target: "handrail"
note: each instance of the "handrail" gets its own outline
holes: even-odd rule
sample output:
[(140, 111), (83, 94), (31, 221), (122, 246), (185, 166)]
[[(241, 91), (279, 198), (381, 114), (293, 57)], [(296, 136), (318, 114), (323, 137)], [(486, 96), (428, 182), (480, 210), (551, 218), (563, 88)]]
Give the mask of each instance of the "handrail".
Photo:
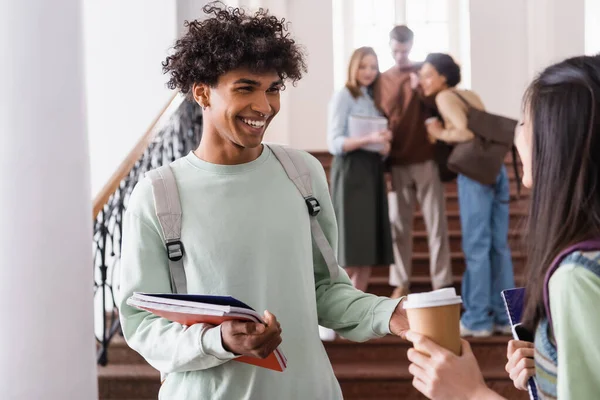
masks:
[(109, 201), (110, 197), (118, 188), (122, 181), (129, 173), (148, 147), (157, 131), (156, 128), (159, 122), (178, 96), (178, 92), (175, 92), (152, 122), (150, 126), (119, 166), (108, 181), (96, 196), (93, 202), (93, 209), (92, 220), (94, 221), (104, 206)]
[(200, 107), (195, 102), (184, 100), (184, 96), (176, 95), (165, 107), (117, 170), (94, 202), (94, 225), (92, 243), (94, 278), (94, 297), (97, 307), (95, 334), (98, 345), (97, 362), (104, 367), (108, 362), (108, 350), (111, 340), (120, 329), (117, 307), (117, 301), (119, 289), (119, 275), (124, 216), (128, 206), (130, 196), (136, 185), (149, 171), (172, 162), (184, 156), (197, 147), (202, 135), (203, 116)]

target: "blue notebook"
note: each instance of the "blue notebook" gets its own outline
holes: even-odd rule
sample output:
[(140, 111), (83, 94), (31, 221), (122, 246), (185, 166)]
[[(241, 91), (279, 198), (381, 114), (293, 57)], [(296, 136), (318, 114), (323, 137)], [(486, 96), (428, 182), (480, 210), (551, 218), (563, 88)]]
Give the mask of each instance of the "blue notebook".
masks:
[[(512, 330), (513, 339), (525, 341), (533, 342), (533, 334), (522, 327), (521, 322), (525, 301), (525, 288), (516, 288), (502, 291), (501, 295), (504, 301), (510, 323)], [(528, 384), (530, 399), (533, 400), (538, 400), (537, 390), (534, 378), (530, 378)]]

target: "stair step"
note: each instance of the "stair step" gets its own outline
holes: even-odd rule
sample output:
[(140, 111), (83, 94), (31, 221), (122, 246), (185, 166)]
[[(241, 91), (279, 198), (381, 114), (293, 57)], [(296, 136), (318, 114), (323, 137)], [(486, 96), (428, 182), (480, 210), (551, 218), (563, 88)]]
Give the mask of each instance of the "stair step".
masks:
[[(406, 351), (410, 345), (394, 337), (388, 337), (360, 344), (340, 339), (325, 344), (332, 360), (333, 369), (340, 384), (346, 400), (395, 398), (410, 399), (424, 399), (411, 385), (412, 377), (407, 370)], [(116, 364), (98, 368), (99, 400), (134, 400), (157, 399), (160, 387), (160, 374), (149, 365), (131, 364)], [(486, 366), (492, 361), (480, 361), (486, 383), (508, 399), (526, 399), (514, 387), (501, 366)], [(487, 360), (502, 359), (503, 365), (508, 337), (496, 336), (491, 338), (470, 340), (478, 360)], [(374, 349), (379, 346), (387, 346), (387, 359), (372, 359), (383, 351)], [(353, 353), (352, 347), (360, 349), (358, 354), (361, 358), (347, 361), (347, 353)], [(388, 359), (395, 355), (397, 359)]]
[[(428, 236), (426, 231), (421, 230), (413, 233), (413, 252), (428, 252)], [(462, 251), (462, 234), (460, 230), (450, 230), (448, 233), (451, 252), (458, 252)], [(522, 238), (522, 231), (516, 229), (508, 232), (509, 244), (518, 244)]]
[[(429, 253), (425, 252), (413, 252), (412, 264), (412, 276), (429, 276), (429, 264), (430, 260)], [(459, 251), (455, 252), (451, 252), (451, 261), (452, 269), (454, 274), (462, 275), (464, 272), (466, 264), (464, 254)], [(519, 251), (513, 251), (512, 255), (514, 274), (520, 274), (524, 272), (526, 259), (525, 254)], [(389, 266), (378, 266), (373, 268), (372, 272), (373, 276), (388, 276), (389, 272)]]
[[(108, 350), (108, 367), (117, 364), (125, 364), (129, 365), (133, 364), (138, 365), (148, 365), (144, 358), (135, 351), (129, 347), (124, 338), (120, 335), (115, 335), (110, 342)], [(98, 343), (97, 347), (99, 347)]]
[[(525, 226), (527, 214), (527, 211), (515, 206), (515, 209), (511, 209), (509, 217), (509, 230), (522, 230)], [(458, 209), (451, 209), (446, 211), (447, 222), (449, 230), (461, 230), (460, 219), (460, 214)], [(414, 216), (413, 225), (413, 232), (422, 231), (426, 231), (426, 227), (424, 221), (422, 211), (416, 211)]]
[[(412, 387), (412, 375), (397, 362), (361, 362), (334, 364), (333, 367), (341, 387), (345, 400), (372, 399), (400, 399), (407, 400), (426, 399), (417, 390)], [(518, 391), (513, 385), (504, 369), (500, 368), (486, 368), (482, 370), (487, 384), (501, 395), (512, 400), (525, 400), (529, 398), (527, 392)]]
[[(310, 151), (309, 153), (319, 160), (326, 169), (330, 168), (333, 158), (333, 157), (328, 151), (324, 150), (319, 150), (315, 151)], [(505, 158), (504, 163), (507, 168), (508, 175), (514, 174), (514, 171), (512, 158), (512, 154), (508, 153)], [(517, 164), (520, 168), (522, 165), (520, 158), (517, 157)], [(521, 173), (520, 169), (519, 171), (520, 175)]]
[[(388, 275), (384, 276), (372, 276), (369, 280), (369, 284), (366, 292), (381, 296), (390, 296), (394, 288), (390, 285)], [(433, 290), (431, 283), (431, 278), (428, 276), (413, 276), (411, 279), (411, 284), (410, 291), (413, 293), (418, 293), (427, 292)], [(462, 285), (462, 275), (453, 275), (453, 285), (459, 295), (461, 293)], [(516, 287), (520, 287), (524, 286), (525, 279), (523, 275), (515, 275), (515, 283)]]
[[(385, 363), (395, 363), (401, 368), (408, 369), (409, 362), (407, 356), (408, 349), (412, 347), (411, 343), (394, 336), (387, 336), (382, 338), (372, 340), (362, 343), (357, 343), (341, 338), (337, 338), (333, 341), (323, 342), (332, 364), (341, 364), (354, 362), (359, 360), (366, 363), (372, 362)], [(506, 349), (510, 336), (497, 335), (486, 338), (468, 338), (476, 358), (482, 368), (493, 368), (506, 362)]]
[[(509, 180), (509, 189), (511, 196), (515, 196), (516, 200), (517, 192), (519, 186), (521, 190), (520, 197), (523, 198), (528, 198), (530, 194), (530, 189), (526, 188), (521, 185), (515, 180)], [(446, 195), (453, 195), (455, 198), (458, 194), (458, 184), (456, 180), (443, 184), (444, 186)]]
[[(460, 209), (459, 202), (458, 193), (454, 192), (447, 191), (445, 198), (446, 207), (446, 211), (452, 211)], [(517, 207), (521, 204), (525, 204), (529, 199), (530, 193), (522, 193), (519, 198), (515, 191), (510, 191), (510, 207), (513, 208)]]
[(157, 399), (160, 386), (160, 373), (147, 364), (110, 364), (104, 367), (98, 366), (98, 374), (99, 396), (99, 400), (121, 400), (128, 399), (132, 400)]

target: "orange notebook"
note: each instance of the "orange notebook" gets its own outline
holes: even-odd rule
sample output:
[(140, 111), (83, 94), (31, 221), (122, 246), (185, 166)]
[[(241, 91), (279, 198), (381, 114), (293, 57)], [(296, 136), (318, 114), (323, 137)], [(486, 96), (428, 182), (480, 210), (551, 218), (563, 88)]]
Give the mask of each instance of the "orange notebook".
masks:
[[(217, 296), (186, 294), (162, 294), (134, 293), (127, 301), (128, 305), (144, 310), (177, 323), (188, 326), (198, 323), (205, 323), (213, 325), (219, 325), (226, 320), (244, 320), (263, 323), (262, 317), (254, 309), (242, 302), (230, 296)], [(246, 356), (235, 357), (234, 361), (243, 362), (249, 364), (282, 372), (286, 369), (287, 360), (281, 350), (278, 348), (265, 359)]]

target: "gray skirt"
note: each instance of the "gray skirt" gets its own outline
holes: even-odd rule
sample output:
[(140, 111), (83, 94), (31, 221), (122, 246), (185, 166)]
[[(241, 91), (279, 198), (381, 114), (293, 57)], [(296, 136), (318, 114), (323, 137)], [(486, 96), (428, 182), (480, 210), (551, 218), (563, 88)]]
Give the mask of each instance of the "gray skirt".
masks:
[(333, 204), (338, 224), (339, 236), (339, 245), (338, 262), (342, 267), (359, 266), (388, 266), (393, 263), (393, 256), (391, 232), (388, 210), (387, 191), (384, 179), (384, 166), (381, 156), (377, 153), (359, 150), (340, 156), (334, 157), (331, 172), (331, 187)]

